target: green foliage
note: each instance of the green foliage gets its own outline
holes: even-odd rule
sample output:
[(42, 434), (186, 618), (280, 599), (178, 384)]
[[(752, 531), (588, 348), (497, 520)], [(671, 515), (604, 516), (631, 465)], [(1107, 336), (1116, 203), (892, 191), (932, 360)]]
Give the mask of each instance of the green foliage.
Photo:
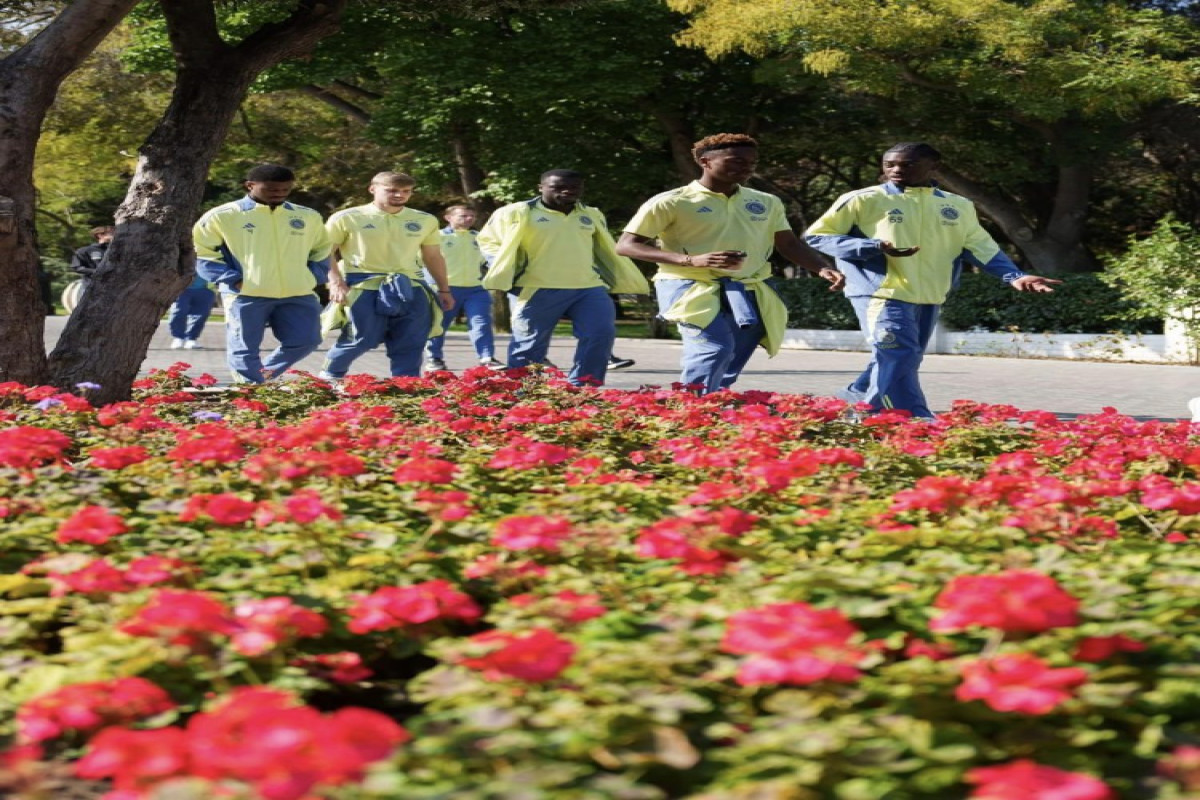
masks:
[[(1169, 215), (1161, 220), (1149, 237), (1131, 239), (1126, 254), (1110, 261), (1101, 277), (1105, 282), (1119, 290), (1142, 308), (1182, 325), (1193, 350), (1193, 364), (1200, 353), (1200, 316), (1196, 310), (1200, 305), (1200, 233)], [(1129, 310), (1124, 308), (1124, 313), (1128, 318)]]
[(1047, 332), (1068, 333), (1161, 333), (1161, 318), (1157, 309), (1143, 302), (1141, 298), (1112, 287), (1095, 274), (1071, 275), (1051, 294), (1018, 293), (1002, 282), (985, 273), (965, 273), (943, 307), (941, 318), (943, 324), (954, 331), (980, 328), (992, 331), (1015, 330), (1037, 333)]
[(858, 328), (858, 321), (851, 305), (842, 293), (829, 291), (829, 284), (822, 280), (805, 277), (772, 282), (788, 309), (788, 328), (804, 329), (854, 330)]

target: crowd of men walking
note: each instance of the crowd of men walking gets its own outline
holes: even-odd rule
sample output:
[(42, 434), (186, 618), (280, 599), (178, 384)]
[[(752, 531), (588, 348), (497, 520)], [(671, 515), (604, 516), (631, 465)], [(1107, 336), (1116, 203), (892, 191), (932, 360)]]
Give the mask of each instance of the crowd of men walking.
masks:
[[(566, 378), (574, 384), (603, 385), (608, 368), (633, 363), (614, 357), (615, 294), (648, 294), (651, 286), (631, 258), (657, 264), (653, 282), (660, 317), (677, 325), (683, 344), (680, 382), (703, 394), (731, 387), (758, 346), (777, 353), (786, 327), (787, 310), (772, 285), (771, 255), (776, 254), (848, 295), (872, 350), (870, 363), (843, 395), (874, 410), (903, 409), (918, 417), (931, 417), (917, 372), (939, 311), (965, 263), (974, 264), (1019, 291), (1050, 292), (1058, 281), (1023, 273), (980, 226), (972, 202), (939, 188), (933, 178), (941, 156), (926, 143), (901, 143), (883, 154), (881, 184), (843, 194), (800, 238), (790, 229), (781, 199), (744, 185), (757, 168), (758, 143), (747, 135), (722, 133), (702, 138), (692, 149), (702, 176), (688, 184), (647, 199), (615, 241), (600, 210), (582, 202), (586, 178), (574, 170), (554, 169), (541, 174), (536, 197), (499, 208), (476, 233), (474, 210), (461, 204), (445, 209), (444, 227), (434, 216), (408, 207), (416, 182), (401, 172), (380, 172), (369, 181), (369, 203), (334, 213), (326, 222), (317, 211), (287, 201), (296, 177), (286, 166), (257, 165), (245, 176), (246, 197), (208, 210), (193, 227), (198, 278), (172, 310), (172, 347), (192, 347), (213, 300), (197, 294), (215, 284), (225, 309), (227, 359), (236, 381), (258, 383), (276, 378), (318, 347), (326, 330), (341, 328), (319, 374), (322, 379), (341, 382), (359, 356), (383, 344), (392, 376), (414, 376), (444, 367), (443, 332), (461, 312), (480, 365), (497, 370), (546, 363), (549, 344), (559, 321), (569, 319), (577, 344)], [(504, 360), (497, 359), (492, 331), (490, 290), (507, 293), (513, 332)], [(268, 326), (280, 344), (264, 357), (261, 350)], [(327, 283), (330, 303), (323, 311), (314, 290)]]

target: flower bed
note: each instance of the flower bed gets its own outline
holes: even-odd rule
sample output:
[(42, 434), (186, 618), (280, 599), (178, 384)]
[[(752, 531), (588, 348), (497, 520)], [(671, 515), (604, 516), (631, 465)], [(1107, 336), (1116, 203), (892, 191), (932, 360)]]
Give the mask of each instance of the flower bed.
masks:
[(1027, 798), (1184, 797), (1200, 790), (1200, 482), (1200, 446), (1187, 423), (1139, 423), (1111, 412), (1064, 422), (1044, 413), (962, 403), (932, 424), (888, 414), (850, 423), (839, 400), (806, 396), (577, 389), (543, 375), (472, 370), (460, 378), (348, 380), (340, 394), (311, 378), (224, 394), (195, 393), (181, 365), (143, 382), (139, 401), (93, 409), (82, 396), (1, 384), (0, 609), (0, 794), (52, 798), (66, 775), (114, 798), (423, 798)]

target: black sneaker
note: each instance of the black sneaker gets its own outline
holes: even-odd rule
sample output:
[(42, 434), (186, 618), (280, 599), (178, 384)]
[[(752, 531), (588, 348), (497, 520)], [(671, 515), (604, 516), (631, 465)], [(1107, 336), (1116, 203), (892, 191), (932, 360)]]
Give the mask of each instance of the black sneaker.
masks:
[(494, 370), (502, 370), (506, 368), (506, 365), (493, 357), (484, 358), (479, 360), (479, 365)]
[(629, 368), (636, 364), (636, 360), (621, 358), (615, 355), (610, 355), (608, 362), (608, 368), (612, 370), (619, 370)]
[(448, 369), (446, 362), (442, 359), (430, 358), (425, 362), (423, 370), (427, 372), (436, 371), (443, 371)]

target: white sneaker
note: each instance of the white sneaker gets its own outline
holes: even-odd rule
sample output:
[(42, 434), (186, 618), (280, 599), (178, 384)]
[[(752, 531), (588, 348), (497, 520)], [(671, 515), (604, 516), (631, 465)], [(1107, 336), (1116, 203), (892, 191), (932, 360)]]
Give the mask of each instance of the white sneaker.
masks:
[(189, 339), (184, 341), (183, 348), (191, 350), (196, 349), (203, 349), (196, 340)]
[(185, 340), (180, 338), (173, 338), (170, 344), (170, 349), (179, 349), (183, 348), (185, 344)]
[(1188, 401), (1187, 407), (1192, 416), (1191, 422), (1196, 423), (1200, 423), (1200, 397), (1195, 397)]

